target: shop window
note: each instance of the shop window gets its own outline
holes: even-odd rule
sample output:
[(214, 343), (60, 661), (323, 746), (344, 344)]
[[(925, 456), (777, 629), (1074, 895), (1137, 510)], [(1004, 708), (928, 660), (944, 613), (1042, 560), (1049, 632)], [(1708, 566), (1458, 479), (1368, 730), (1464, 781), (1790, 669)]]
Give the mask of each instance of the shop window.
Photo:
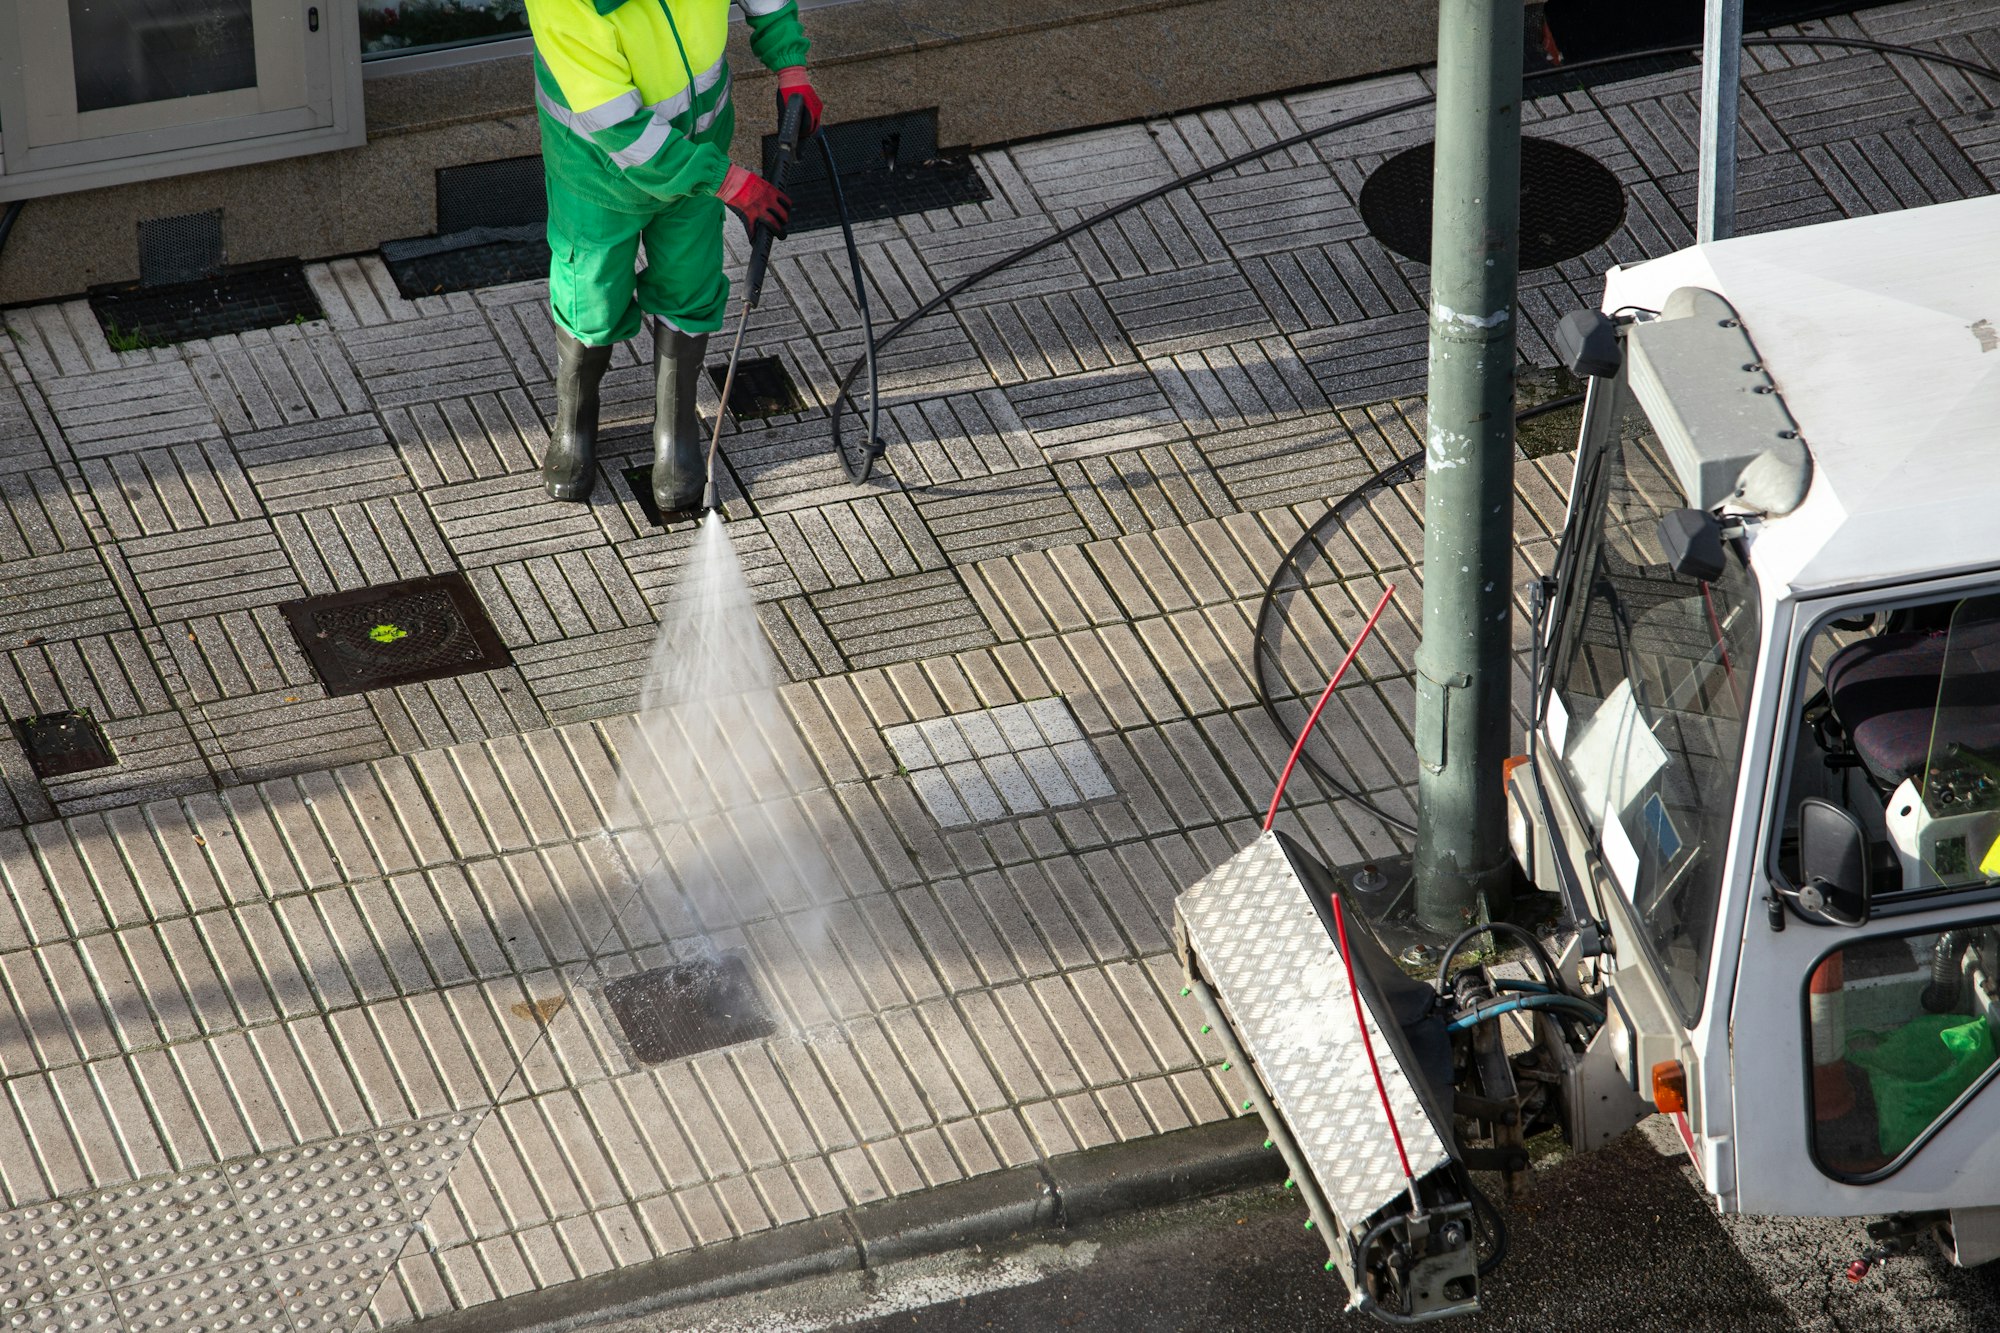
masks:
[(363, 58), (373, 59), (520, 37), (529, 33), (524, 0), (362, 0), (359, 10)]

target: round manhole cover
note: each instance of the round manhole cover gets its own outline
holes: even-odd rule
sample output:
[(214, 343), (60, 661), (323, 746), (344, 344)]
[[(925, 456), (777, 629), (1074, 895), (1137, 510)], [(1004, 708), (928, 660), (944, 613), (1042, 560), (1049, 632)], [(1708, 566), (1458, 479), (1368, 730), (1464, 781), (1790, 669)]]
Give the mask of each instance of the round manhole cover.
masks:
[[(1548, 139), (1523, 137), (1519, 267), (1524, 270), (1549, 266), (1585, 253), (1606, 241), (1621, 223), (1626, 205), (1622, 188), (1612, 172), (1585, 152)], [(1427, 142), (1388, 159), (1366, 179), (1359, 198), (1359, 212), (1370, 233), (1387, 248), (1406, 258), (1427, 264), (1430, 258), (1434, 147)]]

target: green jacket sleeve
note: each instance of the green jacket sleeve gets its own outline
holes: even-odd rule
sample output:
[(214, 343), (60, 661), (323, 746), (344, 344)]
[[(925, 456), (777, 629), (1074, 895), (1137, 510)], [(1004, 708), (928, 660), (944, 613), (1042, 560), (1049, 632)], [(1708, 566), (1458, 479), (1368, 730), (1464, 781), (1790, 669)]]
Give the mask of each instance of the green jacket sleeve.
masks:
[(766, 68), (775, 71), (805, 63), (810, 44), (800, 20), (797, 0), (782, 0), (781, 4), (770, 0), (741, 0), (750, 29), (753, 53)]

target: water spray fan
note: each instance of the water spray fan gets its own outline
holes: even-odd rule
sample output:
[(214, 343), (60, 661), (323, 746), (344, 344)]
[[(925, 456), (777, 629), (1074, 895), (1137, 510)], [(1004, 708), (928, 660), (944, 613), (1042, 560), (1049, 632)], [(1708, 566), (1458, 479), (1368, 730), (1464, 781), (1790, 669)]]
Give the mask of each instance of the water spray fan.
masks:
[[(727, 361), (715, 423), (706, 459), (706, 478), (700, 507), (704, 512), (718, 508), (714, 471), (725, 417), (750, 316), (758, 304), (766, 274), (775, 233), (760, 221), (751, 232), (751, 253), (746, 275), (743, 306)], [(779, 127), (775, 166), (771, 176), (771, 184), (782, 193), (799, 159), (806, 106), (802, 96), (794, 95), (786, 99)]]

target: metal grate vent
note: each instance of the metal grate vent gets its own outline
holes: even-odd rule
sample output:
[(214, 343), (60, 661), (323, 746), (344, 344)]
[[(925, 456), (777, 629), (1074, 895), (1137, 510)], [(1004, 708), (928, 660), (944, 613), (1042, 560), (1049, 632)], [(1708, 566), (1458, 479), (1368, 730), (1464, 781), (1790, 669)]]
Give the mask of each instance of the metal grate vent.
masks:
[(13, 720), (11, 726), (37, 776), (44, 780), (113, 765), (116, 760), (98, 724), (88, 710), (69, 710)]
[(151, 288), (197, 282), (218, 277), (225, 267), (222, 210), (215, 210), (139, 221), (138, 225), (140, 287)]
[(508, 666), (512, 659), (463, 575), (457, 572), (287, 602), (278, 607), (331, 697)]
[[(1519, 267), (1524, 270), (1546, 267), (1586, 253), (1606, 241), (1622, 222), (1626, 201), (1617, 177), (1589, 154), (1548, 139), (1522, 138)], [(1420, 263), (1429, 263), (1434, 160), (1432, 144), (1421, 144), (1386, 160), (1366, 179), (1358, 203), (1360, 214), (1371, 235), (1394, 253)]]
[(92, 288), (88, 294), (89, 303), (114, 351), (129, 351), (326, 318), (299, 261), (286, 260), (238, 266), (218, 275), (166, 286), (126, 284)]
[(443, 236), (476, 228), (542, 227), (547, 222), (547, 204), (542, 157), (534, 155), (439, 169), (436, 174), (437, 234)]
[[(728, 408), (736, 420), (759, 420), (798, 413), (805, 410), (805, 404), (781, 359), (773, 356), (740, 360), (734, 381), (731, 385)], [(720, 392), (727, 373), (727, 366), (713, 365), (707, 368), (713, 385)]]
[(603, 995), (635, 1059), (643, 1064), (657, 1064), (769, 1036), (775, 1028), (754, 988), (743, 960), (734, 954), (711, 960), (698, 960), (644, 972), (606, 984)]
[[(965, 152), (943, 153), (938, 146), (938, 111), (934, 108), (909, 113), (826, 125), (821, 130), (838, 165), (852, 221), (859, 222), (989, 200), (992, 194)], [(790, 229), (794, 234), (838, 225), (839, 217), (819, 147), (810, 144), (785, 187), (793, 200)], [(776, 135), (766, 135), (762, 143), (765, 175), (775, 169)]]

